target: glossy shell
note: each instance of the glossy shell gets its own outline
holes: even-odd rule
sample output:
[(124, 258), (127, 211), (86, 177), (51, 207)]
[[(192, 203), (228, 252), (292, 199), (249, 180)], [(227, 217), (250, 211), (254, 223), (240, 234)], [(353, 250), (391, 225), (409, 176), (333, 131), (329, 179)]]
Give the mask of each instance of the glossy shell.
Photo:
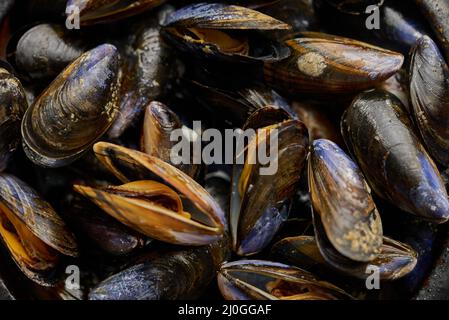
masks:
[[(302, 122), (295, 120), (289, 120), (272, 126), (260, 128), (257, 132), (257, 142), (255, 135), (250, 141), (248, 145), (249, 150), (244, 165), (235, 165), (233, 170), (231, 204), (231, 231), (233, 238), (235, 251), (240, 255), (250, 255), (260, 252), (271, 240), (278, 230), (281, 223), (287, 219), (289, 213), (291, 198), (296, 190), (307, 153), (308, 143), (308, 137), (307, 130)], [(257, 147), (260, 148), (260, 144), (267, 142), (266, 150), (277, 147), (278, 152), (276, 157), (271, 160), (271, 166), (276, 165), (278, 169), (273, 173), (265, 173), (259, 161), (250, 160), (251, 155), (250, 151)], [(273, 138), (278, 140), (278, 145), (273, 144)]]
[(367, 262), (373, 260), (379, 254), (383, 235), (381, 219), (364, 178), (358, 166), (334, 143), (328, 140), (320, 139), (314, 141), (308, 164), (308, 177), (310, 194), (313, 210), (314, 221), (320, 219), (328, 238), (334, 247), (343, 255), (355, 261)]
[(66, 68), (40, 96), (26, 112), (22, 122), (23, 147), (28, 157), (38, 165), (49, 167), (59, 167), (69, 164), (85, 153), (91, 145), (105, 133), (114, 120), (118, 110), (117, 103), (119, 55), (116, 48), (111, 45), (102, 45), (84, 54)]
[(266, 83), (282, 92), (293, 94), (305, 93), (310, 94), (341, 94), (355, 92), (370, 88), (387, 79), (398, 71), (402, 65), (404, 59), (401, 54), (390, 51), (361, 42), (345, 38), (317, 33), (307, 33), (305, 37), (286, 41), (286, 45), (291, 49), (292, 53), (290, 57), (277, 63), (265, 63), (264, 71)]
[(20, 124), (23, 116), (28, 106), (24, 90), (19, 80), (6, 70), (0, 67), (0, 171), (3, 171), (6, 167), (11, 154), (15, 151), (19, 144), (20, 140)]
[(377, 194), (403, 210), (439, 223), (444, 222), (449, 218), (449, 205), (447, 193), (438, 170), (412, 129), (412, 125), (399, 100), (391, 94), (383, 91), (368, 91), (357, 96), (342, 118), (342, 131), (345, 141), (355, 158), (370, 185)]
[(449, 68), (435, 43), (427, 36), (419, 40), (412, 54), (412, 58), (410, 70), (410, 95), (413, 108), (412, 115), (426, 147), (433, 159), (445, 166), (449, 166)]

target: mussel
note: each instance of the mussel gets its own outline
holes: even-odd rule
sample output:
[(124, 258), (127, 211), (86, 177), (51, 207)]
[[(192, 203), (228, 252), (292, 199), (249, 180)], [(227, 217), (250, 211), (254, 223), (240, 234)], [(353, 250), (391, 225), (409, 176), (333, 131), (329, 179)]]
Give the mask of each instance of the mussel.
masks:
[(16, 48), (11, 49), (15, 51), (11, 54), (15, 64), (20, 72), (31, 79), (38, 80), (53, 80), (65, 67), (76, 59), (87, 50), (88, 44), (79, 37), (72, 35), (68, 30), (57, 24), (38, 24), (25, 32), (18, 40)]
[(78, 256), (77, 244), (73, 235), (67, 228), (64, 222), (47, 202), (40, 198), (36, 191), (14, 176), (7, 174), (0, 174), (0, 238), (8, 249), (14, 261), (23, 273), (30, 279), (43, 286), (54, 285), (57, 279), (54, 274), (60, 259), (61, 254), (74, 257)]
[(198, 3), (186, 6), (170, 14), (164, 22), (164, 34), (168, 41), (181, 51), (209, 59), (232, 62), (276, 61), (289, 56), (289, 49), (276, 42), (253, 32), (250, 35), (249, 31), (285, 30), (290, 28), (287, 24), (254, 10), (239, 6), (216, 3)]
[(298, 268), (278, 263), (259, 260), (242, 260), (223, 264), (220, 269), (218, 276), (218, 284), (223, 297), (228, 300), (323, 300), (352, 299), (352, 297), (341, 289), (327, 282), (318, 279), (308, 272)]
[(403, 210), (438, 223), (446, 222), (449, 218), (449, 205), (447, 193), (439, 172), (433, 161), (427, 153), (412, 129), (412, 125), (400, 101), (392, 94), (377, 89), (359, 94), (346, 111), (342, 119), (342, 133), (348, 147), (355, 158), (370, 185), (377, 194)]
[(137, 123), (145, 108), (152, 100), (157, 100), (165, 91), (173, 72), (173, 59), (170, 49), (164, 43), (160, 34), (160, 30), (159, 19), (167, 13), (170, 9), (163, 7), (155, 18), (140, 21), (132, 27), (132, 32), (125, 46), (125, 58), (122, 64), (122, 71), (123, 75), (119, 97), (120, 113), (108, 132), (109, 138), (119, 138), (129, 128), (133, 126)]
[(69, 0), (67, 3), (67, 8), (66, 13), (68, 13), (68, 19), (75, 19), (74, 15), (80, 14), (80, 21), (82, 25), (88, 25), (113, 21), (129, 17), (138, 14), (162, 4), (166, 1), (164, 0)]
[(312, 205), (315, 230), (317, 222), (322, 224), (326, 236), (337, 251), (344, 256), (355, 261), (364, 262), (374, 260), (380, 252), (383, 233), (381, 219), (364, 178), (358, 166), (333, 142), (324, 139), (314, 140), (308, 163), (308, 173), (309, 189)]
[[(177, 142), (172, 136), (175, 130), (181, 130), (186, 139), (188, 139), (194, 134), (191, 129), (183, 126), (178, 116), (164, 104), (153, 100), (147, 107), (145, 111), (144, 121), (141, 138), (141, 150), (149, 155), (157, 157), (168, 163), (173, 164), (171, 160), (172, 154), (172, 149)], [(189, 163), (182, 163), (178, 165), (173, 165), (191, 177), (195, 177), (201, 165), (193, 164), (192, 156)]]
[(415, 0), (419, 7), (426, 17), (438, 40), (438, 42), (442, 49), (447, 63), (449, 63), (449, 25), (447, 17), (449, 16), (449, 2), (445, 0)]
[(411, 113), (420, 133), (426, 147), (431, 156), (438, 162), (445, 166), (449, 166), (449, 119), (447, 119), (449, 114), (449, 68), (435, 43), (429, 37), (425, 36), (418, 41), (413, 51), (410, 69), (410, 94), (413, 109)]
[(24, 90), (19, 80), (15, 77), (7, 70), (1, 67), (0, 68), (0, 171), (3, 171), (6, 167), (11, 154), (15, 151), (19, 144), (20, 140), (20, 125), (23, 116), (28, 106)]
[[(251, 255), (259, 252), (270, 242), (282, 223), (287, 219), (289, 212), (292, 198), (298, 185), (300, 176), (307, 155), (308, 141), (307, 129), (300, 120), (289, 120), (281, 122), (260, 123), (267, 120), (267, 112), (264, 112), (265, 116), (248, 121), (246, 128), (258, 129), (256, 135), (250, 139), (247, 147), (248, 151), (244, 164), (235, 164), (232, 179), (232, 185), (230, 222), (235, 251), (240, 255)], [(267, 144), (266, 150), (270, 150), (270, 156), (275, 155), (271, 164), (277, 165), (277, 170), (268, 174), (263, 173), (264, 166), (259, 161), (255, 161), (256, 150), (261, 150), (263, 144)], [(277, 149), (273, 143), (273, 139), (278, 140)]]
[(1, 4), (0, 5), (0, 25), (2, 24), (3, 20), (8, 13), (8, 12), (14, 4), (15, 0), (3, 0)]
[(26, 112), (22, 122), (23, 147), (28, 157), (37, 164), (47, 167), (59, 167), (69, 164), (84, 154), (96, 140), (104, 134), (113, 122), (118, 112), (117, 97), (119, 78), (119, 54), (114, 46), (106, 44), (97, 47), (85, 53), (68, 66), (52, 83)]
[[(213, 198), (196, 182), (181, 171), (158, 158), (133, 150), (108, 143), (101, 142), (94, 145), (94, 151), (99, 159), (125, 184), (120, 186), (98, 187), (91, 187), (80, 185), (74, 185), (75, 190), (88, 198), (107, 213), (129, 227), (143, 234), (155, 239), (175, 244), (186, 245), (204, 245), (212, 243), (222, 238), (226, 223), (223, 211)], [(146, 180), (129, 180), (133, 174), (144, 176)]]
[(308, 32), (302, 37), (289, 40), (285, 42), (292, 52), (289, 58), (276, 62), (266, 62), (264, 69), (265, 80), (272, 87), (289, 94), (299, 94), (299, 93), (328, 95), (333, 94), (344, 94), (351, 93), (374, 87), (379, 83), (387, 79), (397, 72), (402, 66), (404, 59), (401, 54), (354, 40), (331, 35), (313, 32)]
[(90, 300), (191, 300), (199, 297), (215, 277), (215, 273), (219, 266), (228, 256), (229, 251), (223, 241), (218, 241), (217, 243), (207, 246), (182, 250), (176, 250), (160, 253), (154, 252), (142, 257), (132, 266), (106, 279), (93, 288), (89, 294)]
[[(346, 259), (337, 253), (332, 256), (328, 255), (325, 259), (320, 251), (315, 237), (311, 236), (297, 236), (283, 239), (275, 244), (271, 250), (271, 255), (278, 261), (291, 265), (305, 268), (308, 270), (319, 270), (324, 273), (329, 272), (329, 269), (335, 269), (351, 277), (366, 279), (370, 274), (368, 267), (373, 266), (378, 268), (380, 280), (397, 280), (409, 274), (414, 268), (417, 262), (417, 253), (408, 245), (384, 236), (380, 252), (374, 260), (364, 263), (357, 262)], [(332, 245), (328, 242), (327, 245)]]

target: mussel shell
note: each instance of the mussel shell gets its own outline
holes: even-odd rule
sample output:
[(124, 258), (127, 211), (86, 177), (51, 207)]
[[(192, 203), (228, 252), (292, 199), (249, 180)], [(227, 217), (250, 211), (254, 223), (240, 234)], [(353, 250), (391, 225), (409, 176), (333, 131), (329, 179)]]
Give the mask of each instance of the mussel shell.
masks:
[(285, 30), (290, 28), (290, 26), (280, 21), (262, 13), (249, 8), (239, 6), (216, 3), (196, 3), (184, 7), (176, 11), (169, 15), (162, 25), (166, 27), (198, 28), (213, 29), (256, 30)]
[(205, 189), (186, 174), (167, 163), (159, 159), (137, 151), (104, 142), (99, 142), (94, 145), (94, 151), (103, 164), (123, 182), (128, 182), (131, 180), (136, 180), (136, 174), (139, 178), (148, 179), (158, 179), (170, 185), (185, 197), (194, 203), (196, 207), (209, 217), (214, 225), (219, 229), (223, 229), (227, 224), (223, 210), (220, 207)]
[[(174, 112), (161, 102), (153, 101), (146, 108), (141, 138), (141, 150), (147, 154), (159, 158), (164, 161), (173, 165), (191, 177), (195, 177), (201, 166), (193, 164), (183, 164), (176, 165), (171, 162), (171, 153), (172, 149), (177, 143), (177, 141), (171, 141), (171, 135), (174, 130), (182, 130), (183, 126), (178, 116)], [(191, 163), (193, 163), (193, 159), (191, 159)]]
[(27, 111), (22, 122), (23, 147), (28, 157), (36, 164), (47, 167), (59, 167), (69, 164), (84, 154), (92, 144), (104, 134), (113, 122), (118, 111), (117, 102), (119, 55), (116, 48), (111, 45), (102, 45), (85, 53), (66, 68), (41, 95)]
[(15, 1), (16, 0), (3, 0), (1, 4), (0, 5), (0, 25), (1, 25), (4, 19), (13, 5)]
[(138, 14), (162, 4), (167, 0), (69, 0), (67, 3), (67, 9), (71, 7), (75, 7), (79, 9), (80, 21), (82, 25), (87, 25), (99, 23), (109, 22), (129, 17)]
[(119, 138), (126, 130), (134, 125), (140, 118), (146, 106), (153, 100), (157, 100), (163, 93), (170, 79), (173, 67), (171, 50), (164, 44), (160, 33), (159, 16), (163, 15), (169, 10), (164, 7), (158, 12), (158, 16), (142, 22), (139, 21), (133, 28), (132, 34), (125, 49), (127, 55), (124, 60), (122, 68), (123, 75), (120, 93), (120, 112), (108, 133), (109, 138)]
[(306, 37), (289, 40), (285, 42), (292, 52), (290, 57), (276, 63), (265, 63), (264, 73), (266, 82), (279, 91), (294, 94), (304, 93), (311, 94), (347, 94), (370, 88), (387, 79), (397, 72), (402, 66), (404, 59), (401, 54), (387, 50), (354, 40), (335, 36), (311, 32), (306, 34)]
[(218, 276), (218, 284), (223, 297), (228, 300), (276, 300), (280, 299), (295, 300), (321, 300), (352, 299), (349, 295), (339, 288), (329, 283), (319, 280), (314, 276), (308, 272), (298, 268), (278, 263), (259, 260), (242, 260), (223, 264), (220, 269)]
[[(0, 203), (19, 219), (30, 232), (48, 246), (62, 254), (75, 257), (79, 255), (76, 241), (73, 235), (67, 228), (64, 222), (47, 202), (40, 198), (36, 191), (14, 176), (7, 174), (0, 174)], [(22, 271), (26, 275), (32, 280), (42, 285), (50, 285), (53, 281), (48, 274), (42, 274), (27, 267), (26, 263), (14, 259), (16, 264)], [(22, 245), (26, 245), (25, 241)]]
[[(277, 138), (278, 142), (278, 152), (274, 161), (278, 166), (278, 171), (271, 175), (262, 175), (260, 171), (262, 167), (260, 163), (253, 165), (248, 169), (241, 165), (234, 165), (232, 183), (231, 206), (231, 231), (233, 238), (235, 251), (240, 255), (251, 255), (259, 252), (270, 242), (282, 223), (287, 219), (290, 210), (291, 198), (296, 191), (303, 166), (306, 158), (308, 145), (308, 133), (303, 123), (297, 120), (290, 120), (277, 124), (273, 128), (278, 130)], [(271, 147), (267, 141), (267, 151)], [(244, 182), (244, 189), (239, 189)]]
[[(366, 279), (372, 274), (367, 271), (367, 267), (374, 266), (378, 268), (380, 280), (396, 280), (405, 276), (413, 270), (417, 262), (417, 253), (408, 245), (386, 237), (384, 239), (380, 254), (374, 260), (367, 263), (358, 263), (345, 258), (335, 251), (329, 241), (324, 238), (320, 238), (318, 243), (327, 249), (320, 250), (314, 236), (299, 236), (284, 239), (276, 243), (271, 250), (271, 255), (279, 261), (295, 266), (306, 268), (308, 270), (319, 270), (324, 273), (329, 271), (329, 266), (333, 270), (337, 270), (349, 276), (361, 279)], [(324, 259), (322, 253), (327, 255)]]
[(59, 25), (55, 24), (38, 24), (25, 32), (18, 41), (13, 54), (16, 66), (21, 73), (32, 79), (52, 79), (58, 75), (65, 67), (86, 51), (87, 45), (82, 39), (72, 35), (66, 29)]
[(414, 0), (418, 5), (423, 13), (426, 17), (438, 40), (440, 46), (444, 53), (447, 62), (449, 63), (449, 25), (447, 17), (449, 16), (449, 2), (445, 0)]
[(195, 57), (212, 61), (231, 63), (238, 63), (253, 64), (263, 62), (273, 62), (282, 60), (286, 58), (290, 55), (290, 49), (286, 46), (279, 42), (268, 38), (259, 33), (253, 32), (247, 36), (240, 36), (237, 31), (232, 33), (221, 31), (240, 45), (245, 45), (248, 49), (243, 51), (229, 52), (222, 49), (219, 43), (215, 43), (199, 37), (186, 35), (182, 28), (167, 27), (163, 31), (164, 38), (173, 46), (182, 52)]
[(210, 246), (158, 254), (154, 257), (139, 259), (143, 261), (108, 278), (93, 288), (89, 294), (89, 300), (175, 300), (180, 299), (185, 300), (189, 300), (197, 298), (203, 293), (215, 276), (215, 271), (224, 258), (223, 249), (218, 243)]
[(400, 101), (393, 95), (383, 91), (376, 90), (363, 93), (357, 96), (342, 118), (342, 133), (346, 143), (351, 151), (370, 185), (377, 194), (403, 210), (439, 223), (446, 221), (449, 217), (449, 204), (446, 190), (438, 170), (413, 131), (411, 123)]
[(19, 80), (6, 70), (0, 67), (0, 171), (3, 171), (6, 167), (11, 154), (15, 151), (19, 144), (20, 140), (20, 124), (23, 116), (28, 106), (24, 90)]
[(435, 43), (429, 37), (425, 36), (418, 41), (413, 51), (410, 69), (410, 95), (413, 108), (411, 113), (419, 130), (424, 143), (431, 156), (438, 162), (445, 166), (449, 166), (449, 68)]
[(338, 252), (346, 257), (355, 261), (365, 262), (373, 260), (380, 252), (383, 233), (381, 220), (375, 204), (371, 196), (369, 188), (358, 166), (333, 142), (324, 139), (314, 140), (308, 163), (308, 174), (309, 188), (313, 210), (314, 224), (318, 219), (322, 223), (327, 237)]

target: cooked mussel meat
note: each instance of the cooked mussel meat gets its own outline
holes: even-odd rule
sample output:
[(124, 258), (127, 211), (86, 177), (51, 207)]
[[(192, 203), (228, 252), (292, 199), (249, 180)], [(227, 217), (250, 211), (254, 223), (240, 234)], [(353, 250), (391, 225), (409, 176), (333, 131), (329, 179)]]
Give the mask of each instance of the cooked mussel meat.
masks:
[(97, 47), (85, 53), (68, 66), (52, 83), (26, 112), (22, 122), (23, 147), (28, 157), (38, 165), (49, 167), (59, 167), (69, 164), (84, 154), (96, 140), (104, 134), (113, 122), (118, 112), (117, 101), (117, 96), (119, 77), (119, 55), (117, 50), (114, 46), (106, 44)]
[(282, 30), (289, 29), (288, 25), (278, 20), (254, 10), (239, 6), (214, 3), (199, 3), (186, 6), (170, 14), (164, 22), (164, 35), (176, 48), (189, 54), (193, 53), (205, 58), (223, 61), (239, 62), (274, 61), (287, 57), (289, 53), (288, 48), (259, 34), (250, 31), (257, 31)]
[(54, 284), (56, 280), (54, 273), (60, 259), (60, 254), (75, 257), (79, 254), (73, 234), (67, 228), (64, 222), (47, 202), (40, 198), (36, 191), (14, 176), (7, 174), (0, 174), (0, 237), (10, 253), (12, 258), (23, 273), (32, 280), (41, 285), (48, 286)]
[[(94, 145), (94, 150), (100, 160), (120, 179), (126, 183), (120, 186), (100, 187), (91, 187), (80, 185), (75, 185), (75, 190), (88, 198), (107, 213), (125, 225), (143, 234), (155, 239), (175, 244), (186, 245), (205, 245), (217, 241), (222, 237), (226, 223), (223, 211), (210, 194), (196, 182), (181, 171), (158, 158), (133, 150), (108, 143), (101, 142)], [(127, 170), (146, 174), (149, 180), (136, 180), (128, 183), (127, 172), (122, 169), (127, 166)]]
[(223, 264), (220, 269), (218, 276), (218, 284), (223, 297), (228, 300), (324, 300), (351, 299), (351, 296), (339, 288), (327, 282), (318, 279), (308, 272), (298, 268), (278, 263), (259, 260), (242, 260)]

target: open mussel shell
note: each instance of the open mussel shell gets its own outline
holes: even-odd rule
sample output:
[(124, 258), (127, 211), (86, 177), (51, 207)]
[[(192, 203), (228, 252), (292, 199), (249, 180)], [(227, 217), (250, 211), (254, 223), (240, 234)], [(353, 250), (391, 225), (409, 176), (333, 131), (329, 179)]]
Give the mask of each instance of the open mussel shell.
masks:
[(113, 122), (118, 111), (117, 102), (119, 55), (117, 50), (114, 46), (105, 44), (88, 51), (77, 59), (64, 70), (40, 96), (26, 112), (22, 122), (23, 147), (28, 157), (36, 164), (47, 167), (59, 167), (69, 164), (84, 154), (96, 140), (104, 134)]
[(76, 257), (78, 253), (77, 245), (73, 235), (67, 228), (63, 221), (49, 204), (39, 197), (37, 193), (22, 181), (10, 174), (0, 174), (0, 236), (4, 244), (8, 249), (13, 259), (22, 272), (29, 278), (41, 285), (47, 286), (54, 283), (53, 274), (57, 266), (60, 254)]
[(383, 233), (381, 219), (370, 193), (369, 188), (360, 170), (355, 162), (345, 154), (343, 150), (331, 141), (323, 139), (314, 140), (308, 163), (308, 174), (309, 188), (313, 212), (314, 224), (318, 219), (322, 224), (327, 237), (338, 252), (346, 257), (355, 261), (365, 262), (373, 260), (380, 252)]
[(372, 189), (380, 196), (403, 210), (438, 223), (446, 222), (449, 217), (449, 207), (448, 196), (440, 174), (433, 161), (427, 153), (412, 129), (412, 124), (401, 103), (393, 94), (379, 90), (373, 90), (358, 95), (343, 115), (341, 127), (343, 136), (348, 147), (357, 161)]
[(298, 268), (278, 263), (258, 260), (241, 260), (223, 264), (220, 269), (218, 276), (218, 286), (224, 298), (228, 300), (325, 300), (352, 299), (350, 295), (346, 293), (341, 289), (331, 284), (318, 279), (310, 273)]
[(25, 92), (19, 80), (13, 76), (10, 72), (0, 66), (0, 171), (3, 171), (6, 167), (11, 154), (15, 151), (19, 144), (20, 140), (20, 123), (25, 112), (28, 107)]
[(97, 188), (78, 185), (74, 188), (95, 203), (107, 213), (131, 228), (152, 238), (175, 244), (186, 245), (203, 245), (211, 243), (221, 238), (226, 225), (224, 212), (208, 192), (186, 174), (158, 158), (133, 150), (108, 143), (101, 142), (94, 145), (94, 150), (98, 158), (120, 179), (127, 183), (129, 170), (142, 175), (146, 174), (147, 180), (136, 181), (117, 187)]
[(320, 33), (311, 32), (304, 33), (304, 37), (288, 40), (284, 43), (291, 49), (292, 53), (287, 59), (274, 63), (266, 62), (264, 69), (265, 79), (268, 84), (281, 92), (292, 94), (347, 94), (370, 88), (392, 76), (401, 68), (404, 58), (401, 54), (354, 40)]
[(429, 37), (425, 36), (418, 41), (413, 51), (410, 69), (410, 95), (413, 108), (411, 113), (419, 130), (424, 143), (428, 151), (433, 158), (444, 166), (449, 166), (449, 68), (435, 43)]
[(209, 29), (225, 29), (248, 30), (285, 30), (291, 28), (287, 24), (255, 10), (249, 8), (233, 5), (229, 5), (217, 3), (199, 3), (186, 6), (169, 15), (163, 23), (164, 27), (200, 28)]
[[(410, 273), (416, 265), (417, 261), (417, 254), (409, 245), (399, 242), (385, 236), (380, 252), (375, 259), (369, 262), (362, 263), (353, 261), (342, 256), (333, 248), (331, 243), (325, 238), (320, 238), (317, 242), (314, 236), (298, 236), (296, 237), (286, 238), (276, 243), (271, 250), (271, 255), (276, 259), (282, 262), (295, 266), (326, 272), (330, 266), (333, 270), (337, 270), (349, 276), (361, 279), (366, 279), (371, 273), (367, 271), (370, 266), (376, 267), (379, 272), (379, 279), (391, 281), (399, 279)], [(320, 251), (319, 244), (323, 248)]]
[[(250, 255), (258, 253), (270, 242), (282, 223), (288, 218), (292, 197), (296, 191), (308, 151), (308, 135), (307, 130), (303, 123), (297, 120), (288, 120), (283, 122), (260, 127), (255, 134), (249, 141), (244, 164), (236, 164), (233, 171), (230, 216), (231, 232), (233, 237), (234, 249), (239, 255)], [(265, 143), (266, 151), (270, 149), (271, 161), (270, 168), (255, 160), (256, 148), (259, 153)], [(278, 113), (281, 109), (274, 109), (273, 112)]]
[(439, 44), (444, 53), (447, 62), (449, 63), (449, 23), (448, 19), (449, 13), (449, 2), (445, 0), (415, 0), (421, 10), (427, 19), (437, 38)]
[(269, 16), (248, 8), (238, 6), (213, 3), (200, 3), (186, 6), (170, 14), (164, 22), (164, 35), (176, 48), (187, 53), (193, 53), (202, 57), (222, 61), (235, 62), (277, 61), (287, 57), (290, 53), (289, 49), (279, 43), (254, 32), (255, 31), (289, 29), (288, 25)]
[(12, 59), (19, 72), (29, 79), (38, 80), (42, 79), (47, 80), (52, 80), (67, 66), (87, 50), (88, 44), (84, 42), (81, 38), (70, 34), (68, 30), (57, 24), (39, 24), (31, 28), (21, 35), (17, 42), (13, 48), (8, 48), (14, 52), (9, 52), (10, 59)]
[(177, 143), (177, 141), (172, 141), (171, 136), (176, 130), (186, 136), (186, 140), (193, 132), (188, 128), (183, 126), (179, 118), (174, 112), (161, 102), (153, 101), (146, 107), (141, 137), (141, 150), (146, 153), (152, 156), (157, 157), (164, 161), (173, 165), (191, 177), (195, 177), (201, 166), (193, 164), (193, 159), (191, 159), (190, 164), (186, 164), (182, 163), (178, 165), (171, 163), (171, 157), (172, 149)]
[(68, 13), (68, 19), (76, 21), (76, 15), (79, 14), (81, 25), (90, 25), (92, 24), (109, 22), (129, 17), (140, 13), (163, 4), (166, 0), (69, 0), (67, 3), (67, 8), (66, 13)]

